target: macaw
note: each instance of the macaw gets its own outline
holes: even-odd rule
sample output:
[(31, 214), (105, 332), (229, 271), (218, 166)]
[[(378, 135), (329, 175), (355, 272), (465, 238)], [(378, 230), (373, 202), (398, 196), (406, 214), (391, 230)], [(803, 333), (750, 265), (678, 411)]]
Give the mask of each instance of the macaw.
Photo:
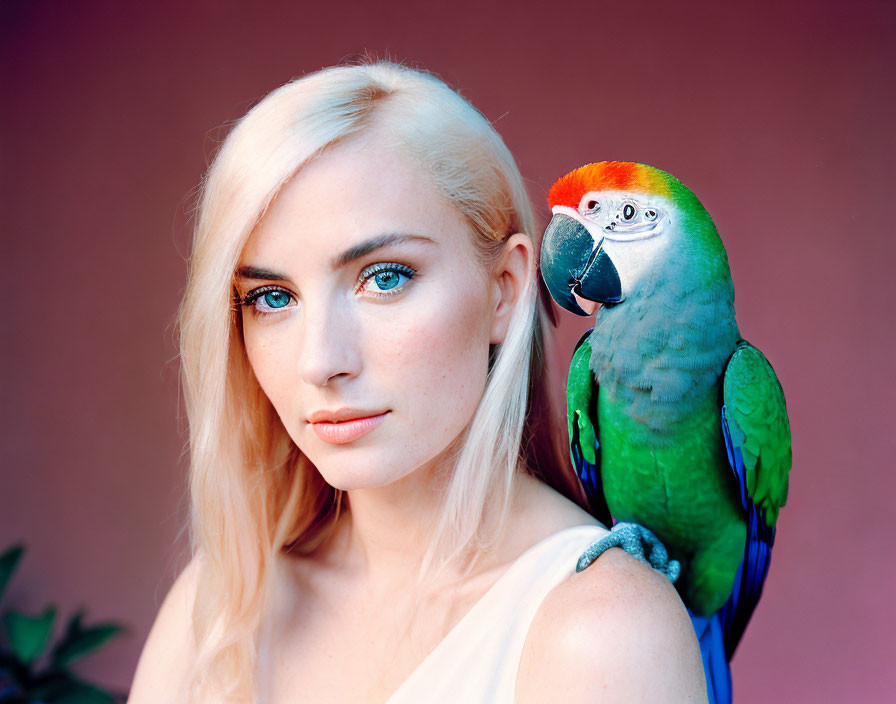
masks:
[(771, 365), (760, 351), (742, 338), (735, 319), (733, 285), (726, 252), (712, 219), (695, 195), (675, 177), (651, 166), (626, 162), (599, 162), (581, 167), (555, 181), (547, 197), (553, 215), (543, 237), (540, 264), (543, 279), (553, 299), (566, 310), (581, 316), (596, 314), (594, 326), (578, 343), (570, 366), (567, 385), (567, 412), (571, 455), (595, 515), (610, 526), (612, 517), (618, 522), (609, 536), (590, 548), (577, 567), (581, 570), (608, 547), (621, 544), (623, 530), (633, 529), (662, 542), (681, 569), (675, 585), (689, 612), (700, 643), (710, 701), (718, 703), (732, 700), (729, 662), (759, 598), (768, 569), (778, 513), (786, 501), (792, 456), (789, 424), (783, 392)]

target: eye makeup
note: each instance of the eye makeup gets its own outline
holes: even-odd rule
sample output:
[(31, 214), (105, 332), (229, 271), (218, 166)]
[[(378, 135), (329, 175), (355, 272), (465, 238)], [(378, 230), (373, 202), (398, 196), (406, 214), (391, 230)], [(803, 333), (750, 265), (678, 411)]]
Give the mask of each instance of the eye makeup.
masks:
[(289, 307), (295, 300), (294, 294), (282, 287), (274, 285), (267, 285), (250, 290), (239, 302), (240, 307), (251, 307), (254, 314), (260, 317), (272, 314)]
[(368, 266), (363, 269), (359, 277), (358, 291), (377, 297), (387, 297), (396, 295), (404, 290), (409, 282), (417, 275), (417, 271), (411, 267), (393, 262), (380, 262)]
[[(398, 295), (404, 291), (411, 280), (418, 276), (418, 271), (409, 266), (395, 262), (379, 262), (367, 266), (360, 272), (355, 292), (378, 299), (383, 299)], [(295, 306), (298, 301), (294, 293), (280, 285), (269, 284), (250, 290), (238, 300), (239, 307), (251, 308), (254, 316), (263, 318)]]

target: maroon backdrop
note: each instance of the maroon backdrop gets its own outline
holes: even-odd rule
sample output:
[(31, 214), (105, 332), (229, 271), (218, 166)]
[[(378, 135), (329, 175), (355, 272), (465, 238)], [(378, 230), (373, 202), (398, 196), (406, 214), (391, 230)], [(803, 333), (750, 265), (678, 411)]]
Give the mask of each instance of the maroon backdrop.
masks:
[[(714, 216), (732, 261), (741, 331), (771, 359), (785, 388), (792, 425), (795, 464), (765, 594), (732, 665), (739, 702), (885, 701), (896, 687), (891, 658), (894, 626), (893, 494), (894, 420), (892, 271), (896, 257), (892, 205), (894, 22), (893, 3), (752, 3), (570, 2), (545, 11), (543, 2), (485, 6), (464, 0), (430, 13), (414, 2), (244, 3), (58, 3), (3, 0), (0, 11), (4, 324), (0, 541), (24, 540), (30, 549), (5, 601), (35, 612), (52, 600), (65, 612), (84, 604), (93, 618), (125, 620), (131, 633), (84, 662), (84, 673), (125, 688), (158, 605), (184, 559), (186, 515), (184, 437), (171, 322), (184, 284), (190, 197), (224, 126), (277, 84), (366, 50), (424, 65), (456, 87), (495, 122), (516, 158), (543, 217), (546, 190), (557, 176), (585, 162), (605, 159), (640, 160), (673, 172), (693, 188)], [(554, 355), (561, 372), (582, 327), (565, 315)]]

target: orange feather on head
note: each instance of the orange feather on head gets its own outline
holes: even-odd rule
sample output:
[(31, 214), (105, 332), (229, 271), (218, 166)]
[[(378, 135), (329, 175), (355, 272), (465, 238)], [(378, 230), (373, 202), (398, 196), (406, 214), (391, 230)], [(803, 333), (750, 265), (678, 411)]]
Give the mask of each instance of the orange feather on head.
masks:
[(653, 167), (633, 162), (604, 161), (584, 165), (563, 176), (554, 183), (548, 194), (548, 202), (551, 209), (558, 205), (566, 206), (576, 209), (583, 195), (591, 191), (624, 191), (668, 195), (670, 190), (670, 180), (676, 180), (670, 175)]

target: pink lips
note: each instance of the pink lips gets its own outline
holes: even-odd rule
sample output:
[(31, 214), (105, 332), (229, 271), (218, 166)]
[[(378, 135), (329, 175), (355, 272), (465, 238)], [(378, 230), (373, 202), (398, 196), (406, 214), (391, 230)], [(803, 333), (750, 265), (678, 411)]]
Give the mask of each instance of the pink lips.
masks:
[(374, 415), (350, 417), (353, 413), (345, 411), (341, 411), (333, 414), (320, 413), (310, 416), (310, 424), (317, 435), (322, 441), (332, 444), (346, 444), (354, 441), (371, 432), (384, 421), (389, 411)]

